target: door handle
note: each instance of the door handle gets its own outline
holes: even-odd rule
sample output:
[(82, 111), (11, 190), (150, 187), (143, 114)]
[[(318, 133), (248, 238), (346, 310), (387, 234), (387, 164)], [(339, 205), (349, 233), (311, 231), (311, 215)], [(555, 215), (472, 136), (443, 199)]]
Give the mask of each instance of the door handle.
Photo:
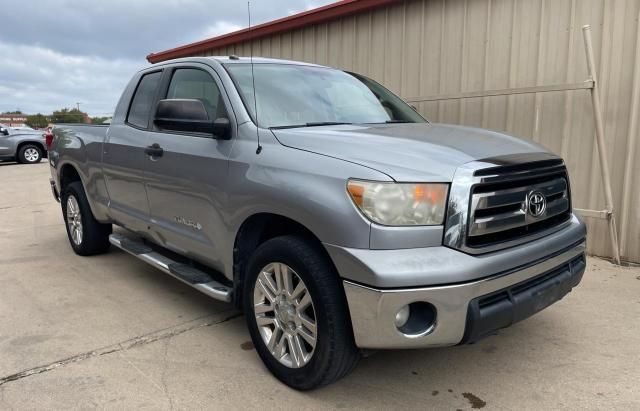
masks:
[(146, 147), (144, 151), (145, 153), (146, 154), (152, 157), (161, 157), (163, 154), (163, 148), (157, 143), (155, 143), (150, 146)]

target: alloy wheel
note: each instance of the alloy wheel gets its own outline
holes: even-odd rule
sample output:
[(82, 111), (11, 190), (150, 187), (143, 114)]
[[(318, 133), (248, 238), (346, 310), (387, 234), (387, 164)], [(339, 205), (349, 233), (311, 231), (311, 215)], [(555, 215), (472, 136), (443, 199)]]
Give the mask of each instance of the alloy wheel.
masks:
[(317, 342), (317, 329), (316, 314), (311, 296), (304, 282), (292, 268), (282, 263), (270, 263), (262, 269), (254, 284), (253, 303), (254, 313), (259, 332), (269, 352), (282, 364), (290, 368), (300, 368), (306, 365), (312, 358)]
[(81, 245), (83, 237), (81, 214), (79, 205), (75, 196), (69, 195), (67, 202), (66, 212), (67, 216), (67, 223), (72, 240), (77, 246)]

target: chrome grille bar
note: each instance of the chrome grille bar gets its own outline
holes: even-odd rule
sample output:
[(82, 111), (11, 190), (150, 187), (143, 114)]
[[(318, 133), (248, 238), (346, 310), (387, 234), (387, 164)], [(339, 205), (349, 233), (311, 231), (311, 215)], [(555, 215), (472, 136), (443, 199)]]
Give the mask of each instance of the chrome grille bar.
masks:
[[(561, 229), (570, 221), (571, 205), (568, 176), (563, 161), (554, 155), (542, 153), (523, 154), (466, 163), (456, 171), (451, 187), (445, 226), (444, 244), (471, 254), (480, 254), (506, 248), (539, 238)], [(527, 212), (529, 195), (533, 192), (542, 193), (546, 200), (546, 207), (543, 213), (536, 217)]]
[[(470, 216), (469, 236), (479, 236), (520, 227), (555, 216), (567, 210), (569, 205), (567, 191), (566, 178), (556, 178), (547, 182), (506, 189), (472, 194), (472, 202)], [(540, 217), (533, 217), (526, 213), (527, 195), (534, 190), (543, 193), (548, 200), (545, 211)]]

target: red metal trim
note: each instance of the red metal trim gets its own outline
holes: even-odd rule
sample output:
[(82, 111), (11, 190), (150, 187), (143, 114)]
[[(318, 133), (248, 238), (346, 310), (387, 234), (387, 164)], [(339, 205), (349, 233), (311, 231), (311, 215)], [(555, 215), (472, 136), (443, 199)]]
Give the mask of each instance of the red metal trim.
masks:
[(258, 25), (250, 29), (245, 29), (198, 42), (192, 43), (156, 53), (152, 53), (147, 56), (147, 60), (151, 63), (155, 63), (171, 59), (188, 56), (212, 49), (227, 46), (233, 44), (299, 28), (305, 26), (328, 21), (373, 9), (393, 3), (400, 0), (343, 0), (328, 5)]

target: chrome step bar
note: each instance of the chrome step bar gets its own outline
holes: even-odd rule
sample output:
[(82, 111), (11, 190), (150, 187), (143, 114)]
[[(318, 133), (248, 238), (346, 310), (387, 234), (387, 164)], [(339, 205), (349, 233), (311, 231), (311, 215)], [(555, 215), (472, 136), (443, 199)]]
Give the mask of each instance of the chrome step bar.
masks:
[(155, 251), (150, 247), (140, 241), (121, 234), (114, 233), (110, 235), (109, 240), (111, 244), (118, 248), (159, 269), (184, 283), (209, 296), (218, 300), (231, 303), (232, 289), (215, 280), (208, 274), (189, 265), (179, 263)]

